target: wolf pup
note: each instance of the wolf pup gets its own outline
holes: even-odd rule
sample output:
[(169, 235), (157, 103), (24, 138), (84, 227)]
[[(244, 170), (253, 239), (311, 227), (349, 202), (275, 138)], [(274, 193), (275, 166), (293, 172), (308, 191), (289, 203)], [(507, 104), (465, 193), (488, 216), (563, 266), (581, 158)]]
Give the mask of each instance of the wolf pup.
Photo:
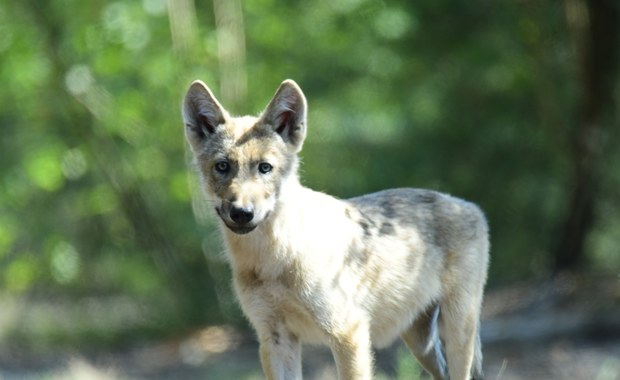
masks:
[(255, 329), (260, 343), (260, 359), (267, 379), (302, 379), (301, 343), (323, 343), (331, 348), (340, 379), (371, 379), (373, 370), (372, 346), (385, 347), (400, 336), (424, 368), (436, 379), (462, 380), (481, 377), (482, 356), (479, 335), (479, 317), (489, 258), (488, 226), (482, 211), (473, 204), (441, 193), (417, 189), (394, 189), (343, 200), (301, 186), (298, 176), (299, 154), (307, 132), (305, 95), (293, 80), (285, 80), (259, 117), (233, 117), (221, 106), (204, 82), (194, 81), (185, 96), (183, 110), (186, 138), (192, 151), (204, 189), (220, 220), (234, 279), (234, 287), (243, 311)]

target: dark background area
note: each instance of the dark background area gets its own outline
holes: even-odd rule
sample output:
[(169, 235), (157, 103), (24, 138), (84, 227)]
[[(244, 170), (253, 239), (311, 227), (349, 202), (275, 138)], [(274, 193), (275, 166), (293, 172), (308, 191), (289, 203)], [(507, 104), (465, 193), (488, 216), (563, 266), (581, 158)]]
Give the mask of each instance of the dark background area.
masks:
[[(489, 288), (509, 298), (491, 297), (500, 309), (520, 294), (537, 295), (539, 315), (555, 315), (558, 296), (565, 302), (595, 298), (599, 301), (581, 303), (577, 310), (600, 316), (601, 308), (620, 306), (620, 196), (619, 105), (620, 3), (613, 0), (350, 0), (328, 1), (239, 0), (45, 1), (0, 1), (0, 356), (0, 368), (15, 368), (54, 367), (56, 354), (84, 355), (165, 341), (176, 342), (225, 324), (210, 341), (224, 341), (237, 334), (252, 339), (235, 303), (215, 221), (189, 168), (180, 113), (181, 99), (193, 79), (204, 80), (228, 110), (236, 114), (259, 114), (283, 79), (292, 78), (303, 88), (309, 103), (309, 126), (300, 177), (305, 185), (343, 198), (391, 187), (429, 187), (477, 202), (485, 211), (491, 225), (492, 253)], [(611, 335), (617, 324), (589, 322), (601, 335)], [(504, 307), (506, 316), (524, 311)]]

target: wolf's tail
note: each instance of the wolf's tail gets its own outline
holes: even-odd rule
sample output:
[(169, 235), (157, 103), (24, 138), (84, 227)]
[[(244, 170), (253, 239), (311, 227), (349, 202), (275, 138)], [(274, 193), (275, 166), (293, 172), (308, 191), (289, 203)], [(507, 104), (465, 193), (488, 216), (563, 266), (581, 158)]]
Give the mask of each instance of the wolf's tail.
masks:
[(437, 366), (439, 370), (442, 378), (448, 379), (448, 368), (445, 354), (443, 344), (440, 338), (438, 323), (440, 308), (438, 304), (433, 311), (430, 327), (430, 335), (426, 352), (434, 351), (435, 357), (437, 362)]

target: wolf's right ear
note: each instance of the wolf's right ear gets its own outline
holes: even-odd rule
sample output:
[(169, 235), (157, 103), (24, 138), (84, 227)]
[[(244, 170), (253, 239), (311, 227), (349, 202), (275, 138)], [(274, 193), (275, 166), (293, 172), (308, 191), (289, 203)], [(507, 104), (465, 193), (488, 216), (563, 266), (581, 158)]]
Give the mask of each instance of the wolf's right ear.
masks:
[(202, 81), (196, 80), (191, 85), (184, 99), (183, 106), (183, 117), (185, 128), (185, 136), (193, 151), (197, 151), (205, 140), (213, 133), (219, 125), (224, 124), (227, 117), (227, 113), (219, 103), (210, 90)]

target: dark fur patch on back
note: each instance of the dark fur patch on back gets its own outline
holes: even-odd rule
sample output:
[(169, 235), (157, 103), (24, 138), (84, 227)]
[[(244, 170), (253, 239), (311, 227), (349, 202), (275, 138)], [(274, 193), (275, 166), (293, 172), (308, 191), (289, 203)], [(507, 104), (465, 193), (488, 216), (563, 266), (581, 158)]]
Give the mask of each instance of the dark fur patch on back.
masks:
[(348, 219), (353, 220), (353, 217), (352, 217), (350, 209), (346, 208), (345, 211), (345, 215)]
[(368, 237), (372, 236), (371, 227), (366, 221), (362, 220), (361, 219), (358, 223), (362, 229), (364, 234), (364, 237)]
[(386, 218), (394, 218), (397, 214), (394, 203), (388, 200), (381, 202), (380, 206), (382, 215)]
[(395, 235), (396, 233), (395, 229), (393, 224), (389, 222), (383, 222), (379, 230), (379, 234), (382, 235)]

